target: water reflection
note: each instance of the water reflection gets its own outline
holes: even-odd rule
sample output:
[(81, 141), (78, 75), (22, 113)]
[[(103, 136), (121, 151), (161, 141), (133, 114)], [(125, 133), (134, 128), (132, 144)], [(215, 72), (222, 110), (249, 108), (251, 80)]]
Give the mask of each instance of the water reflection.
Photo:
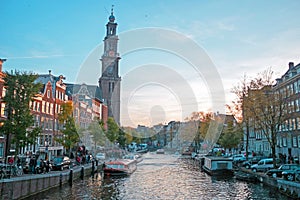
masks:
[(212, 177), (199, 170), (198, 166), (194, 165), (191, 159), (181, 159), (172, 155), (160, 155), (148, 153), (144, 155), (144, 160), (138, 164), (138, 168), (135, 173), (128, 177), (111, 177), (103, 179), (100, 175), (96, 175), (95, 177), (75, 182), (71, 188), (67, 185), (60, 189), (58, 188), (29, 199), (62, 199), (66, 200), (83, 199), (89, 200), (100, 199), (106, 200), (110, 199), (139, 200), (147, 199), (160, 200), (175, 200), (208, 199), (212, 200), (227, 199), (287, 199), (285, 196), (281, 195), (272, 188), (263, 187), (262, 185), (237, 181), (231, 178), (220, 178)]

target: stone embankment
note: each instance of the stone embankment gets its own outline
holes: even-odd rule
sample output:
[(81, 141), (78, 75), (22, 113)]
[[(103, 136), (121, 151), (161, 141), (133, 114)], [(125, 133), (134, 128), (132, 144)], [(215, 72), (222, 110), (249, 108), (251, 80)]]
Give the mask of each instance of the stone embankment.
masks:
[(270, 177), (263, 173), (255, 173), (248, 169), (242, 168), (240, 168), (240, 170), (246, 173), (256, 176), (257, 180), (265, 185), (272, 186), (270, 187), (275, 187), (280, 192), (294, 199), (300, 199), (300, 184), (299, 182), (289, 181), (284, 180), (281, 178), (276, 178)]
[(62, 186), (65, 184), (69, 184), (72, 185), (73, 181), (77, 179), (82, 179), (87, 176), (91, 176), (99, 170), (101, 165), (96, 165), (93, 163), (89, 165), (77, 166), (69, 170), (58, 172), (54, 172), (43, 174), (29, 175), (20, 177), (16, 177), (8, 179), (4, 179), (0, 180), (0, 189), (1, 187), (0, 196), (0, 200), (13, 199), (20, 199), (29, 197), (36, 194), (47, 190), (51, 188)]

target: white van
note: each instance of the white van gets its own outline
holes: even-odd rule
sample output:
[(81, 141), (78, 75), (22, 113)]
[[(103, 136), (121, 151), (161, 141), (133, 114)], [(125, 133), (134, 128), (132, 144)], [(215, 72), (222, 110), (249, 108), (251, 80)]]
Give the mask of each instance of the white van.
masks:
[(258, 162), (258, 163), (251, 166), (251, 168), (253, 172), (262, 171), (267, 171), (267, 170), (275, 168), (275, 166), (273, 164), (273, 158), (266, 158), (268, 159), (263, 159)]

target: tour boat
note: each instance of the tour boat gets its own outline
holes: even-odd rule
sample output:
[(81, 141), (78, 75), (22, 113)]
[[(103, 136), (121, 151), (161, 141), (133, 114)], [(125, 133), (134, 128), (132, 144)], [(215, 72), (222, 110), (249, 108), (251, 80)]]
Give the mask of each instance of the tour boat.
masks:
[(104, 175), (108, 176), (112, 176), (117, 175), (115, 176), (125, 175), (129, 175), (135, 171), (137, 167), (137, 163), (135, 160), (123, 159), (121, 160), (117, 160), (106, 162), (105, 161), (105, 165), (103, 169), (104, 173)]
[(233, 175), (233, 166), (232, 159), (221, 157), (216, 157), (206, 156), (204, 159), (204, 161), (203, 170), (210, 175), (225, 175), (223, 176)]

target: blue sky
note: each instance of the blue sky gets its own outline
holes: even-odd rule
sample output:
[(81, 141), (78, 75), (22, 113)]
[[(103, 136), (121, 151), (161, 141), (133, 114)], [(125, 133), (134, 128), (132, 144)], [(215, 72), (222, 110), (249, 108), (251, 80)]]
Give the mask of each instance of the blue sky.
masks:
[[(0, 58), (7, 58), (3, 70), (15, 69), (40, 73), (47, 73), (50, 68), (53, 74), (66, 76), (66, 82), (77, 82), (79, 72), (85, 71), (84, 64), (87, 58), (96, 50), (99, 56), (95, 58), (96, 70), (91, 72), (91, 78), (81, 81), (90, 84), (97, 84), (101, 68), (99, 60), (103, 51), (101, 47), (105, 34), (105, 29), (112, 3), (118, 26), (119, 42), (121, 54), (120, 73), (126, 84), (126, 75), (132, 70), (132, 66), (139, 66), (153, 63), (167, 66), (173, 69), (177, 69), (178, 74), (185, 73), (179, 69), (186, 65), (178, 59), (161, 53), (148, 51), (138, 52), (122, 55), (122, 49), (126, 49), (129, 42), (136, 42), (149, 39), (142, 35), (135, 35), (135, 30), (153, 27), (175, 31), (191, 39), (208, 55), (215, 67), (221, 79), (224, 90), (226, 104), (234, 97), (229, 90), (239, 82), (245, 73), (249, 76), (253, 76), (271, 66), (277, 76), (281, 76), (288, 68), (288, 62), (293, 61), (297, 65), (300, 61), (299, 57), (300, 47), (300, 27), (298, 10), (300, 2), (296, 0), (270, 0), (262, 1), (256, 0), (236, 1), (232, 0), (206, 1), (200, 1), (196, 0), (186, 1), (181, 0), (147, 1), (134, 0), (130, 1), (111, 1), (105, 0), (75, 1), (67, 0), (63, 1), (47, 0), (1, 0), (1, 17)], [(131, 122), (125, 124), (154, 124), (160, 121), (165, 123), (172, 119), (179, 120), (187, 116), (177, 117), (168, 113), (177, 109), (164, 107), (168, 101), (174, 101), (174, 107), (184, 107), (179, 94), (174, 94), (174, 90), (163, 91), (169, 87), (166, 83), (163, 88), (146, 87), (142, 90), (135, 88), (134, 96), (140, 96), (142, 100), (134, 98), (135, 109), (140, 106), (137, 111), (129, 111), (132, 116)], [(205, 77), (197, 77), (201, 79), (197, 83), (192, 81), (197, 79), (192, 72), (188, 71), (182, 78), (192, 86), (199, 110), (210, 109), (210, 98), (213, 96)], [(140, 113), (144, 116), (148, 113), (160, 115), (155, 120), (153, 115), (142, 120), (134, 119), (135, 112)], [(166, 102), (151, 104), (151, 99), (161, 94)], [(146, 107), (147, 113), (142, 113), (140, 109), (146, 104), (151, 106)], [(128, 36), (133, 31), (132, 37)], [(144, 93), (155, 95), (148, 96)], [(166, 95), (171, 91), (172, 95)], [(130, 38), (125, 42), (125, 38)]]

